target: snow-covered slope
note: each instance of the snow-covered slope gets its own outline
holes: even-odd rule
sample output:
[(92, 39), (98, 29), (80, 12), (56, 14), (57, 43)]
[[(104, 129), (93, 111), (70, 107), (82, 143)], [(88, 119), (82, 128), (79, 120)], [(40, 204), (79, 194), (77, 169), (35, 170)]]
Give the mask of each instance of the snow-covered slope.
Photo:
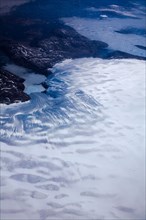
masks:
[(32, 100), (27, 103), (19, 104), (14, 104), (10, 106), (1, 105), (1, 204), (1, 213), (2, 219), (89, 219), (145, 219), (145, 148), (144, 144), (145, 90), (145, 62), (136, 60), (106, 60), (90, 58), (86, 59), (67, 60), (62, 63), (55, 65), (53, 69), (54, 74), (48, 80), (49, 85), (48, 94), (35, 93), (31, 94)]

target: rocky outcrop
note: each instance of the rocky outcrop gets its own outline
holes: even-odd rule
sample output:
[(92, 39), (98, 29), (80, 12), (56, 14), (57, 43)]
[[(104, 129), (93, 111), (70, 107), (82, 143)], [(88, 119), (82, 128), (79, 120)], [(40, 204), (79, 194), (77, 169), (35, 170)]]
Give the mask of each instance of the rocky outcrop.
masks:
[(26, 94), (25, 95), (24, 90), (25, 88), (23, 83), (24, 81), (25, 80), (5, 70), (1, 69), (0, 70), (0, 103), (8, 104), (27, 101), (31, 98)]
[[(12, 19), (8, 16), (0, 19), (1, 24), (0, 35), (0, 49), (7, 55), (17, 64), (34, 70), (45, 75), (49, 75), (49, 68), (53, 68), (53, 65), (65, 59), (74, 58), (84, 57), (95, 56), (97, 52), (104, 48), (106, 48), (108, 45), (104, 43), (96, 41), (92, 41), (81, 35), (77, 33), (74, 29), (64, 25), (58, 21), (54, 22), (50, 22), (37, 19), (28, 19), (17, 19), (19, 18)], [(23, 79), (12, 74), (7, 71), (0, 69), (0, 82), (1, 86), (0, 95), (0, 103), (4, 103), (8, 104), (17, 102), (21, 101), (25, 101), (29, 100), (29, 96), (23, 92), (24, 90)], [(44, 87), (47, 85), (43, 85)]]
[(0, 44), (0, 48), (8, 55), (17, 63), (28, 68), (28, 67), (44, 74), (46, 74), (48, 69), (53, 67), (53, 65), (65, 59), (74, 58), (89, 57), (93, 57), (102, 49), (107, 47), (108, 45), (105, 43), (97, 41), (92, 41), (83, 36), (79, 34), (73, 29), (69, 27), (59, 23), (53, 26), (51, 25), (51, 30), (47, 34), (43, 34), (46, 30), (50, 29), (50, 24), (45, 24), (40, 22), (34, 29), (34, 24), (30, 23), (26, 34), (24, 31), (24, 35), (20, 41), (16, 41), (16, 37), (10, 34), (8, 38), (4, 36)]
[(144, 57), (139, 56), (130, 54), (125, 52), (120, 51), (116, 50), (118, 51), (110, 50), (106, 50), (106, 52), (102, 58), (109, 59), (135, 59), (142, 60), (146, 60), (146, 58)]

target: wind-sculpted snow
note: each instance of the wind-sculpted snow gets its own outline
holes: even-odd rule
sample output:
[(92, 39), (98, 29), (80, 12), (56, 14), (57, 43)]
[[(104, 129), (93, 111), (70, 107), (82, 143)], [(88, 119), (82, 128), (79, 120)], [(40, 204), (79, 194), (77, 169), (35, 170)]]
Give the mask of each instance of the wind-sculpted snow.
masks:
[(1, 215), (2, 219), (61, 219), (130, 219), (145, 219), (145, 160), (144, 137), (145, 97), (144, 93), (145, 85), (145, 62), (136, 60), (106, 60), (90, 58), (73, 60), (67, 60), (54, 66), (52, 70), (53, 74), (47, 79), (48, 87), (47, 94), (43, 93), (36, 93), (29, 91), (31, 96), (31, 100), (25, 103), (13, 104), (9, 106), (1, 105)]

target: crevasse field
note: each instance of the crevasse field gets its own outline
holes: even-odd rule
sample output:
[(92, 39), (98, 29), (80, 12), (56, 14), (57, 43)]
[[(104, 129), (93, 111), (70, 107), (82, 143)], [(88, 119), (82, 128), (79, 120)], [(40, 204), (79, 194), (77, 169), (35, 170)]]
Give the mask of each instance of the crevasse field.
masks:
[[(13, 64), (7, 64), (6, 68), (27, 79), (25, 83), (26, 91), (32, 97), (30, 102), (0, 106), (1, 122), (1, 220), (11, 219), (18, 220), (68, 220), (93, 219), (100, 220), (104, 219), (109, 220), (145, 220), (145, 214), (145, 72), (146, 64), (144, 60), (128, 59), (117, 59), (105, 60), (97, 58), (84, 58), (72, 60), (66, 60), (55, 65), (52, 70), (53, 74), (46, 78), (40, 75), (36, 75), (28, 70)], [(101, 40), (109, 44), (112, 49), (116, 49), (136, 55), (145, 56), (145, 51), (133, 46), (140, 43), (144, 46), (144, 36), (139, 34), (119, 34), (113, 31), (119, 26), (119, 20), (107, 18), (105, 11), (102, 19), (62, 18), (64, 22), (73, 27), (82, 34), (92, 39)], [(131, 21), (140, 11), (132, 11), (126, 21), (121, 19), (120, 28), (132, 25)], [(45, 80), (49, 86), (46, 94), (40, 92), (44, 89), (39, 83)], [(134, 20), (134, 30), (142, 29), (140, 20)], [(109, 10), (121, 10), (114, 7)], [(95, 8), (85, 9), (95, 11)], [(123, 11), (119, 13), (130, 13)]]

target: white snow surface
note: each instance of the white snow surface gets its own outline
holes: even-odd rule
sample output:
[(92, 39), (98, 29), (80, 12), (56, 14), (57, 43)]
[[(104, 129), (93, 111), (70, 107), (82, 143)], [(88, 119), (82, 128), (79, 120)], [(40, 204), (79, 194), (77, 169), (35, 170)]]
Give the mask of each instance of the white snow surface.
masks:
[(144, 137), (145, 133), (145, 62), (136, 60), (106, 60), (91, 58), (68, 60), (54, 66), (53, 70), (54, 74), (49, 79), (49, 84), (48, 95), (37, 93), (31, 94), (32, 98), (29, 102), (7, 106), (1, 105), (1, 151), (1, 219), (43, 219), (67, 219), (108, 219), (122, 219), (134, 220), (145, 219), (145, 141)]

